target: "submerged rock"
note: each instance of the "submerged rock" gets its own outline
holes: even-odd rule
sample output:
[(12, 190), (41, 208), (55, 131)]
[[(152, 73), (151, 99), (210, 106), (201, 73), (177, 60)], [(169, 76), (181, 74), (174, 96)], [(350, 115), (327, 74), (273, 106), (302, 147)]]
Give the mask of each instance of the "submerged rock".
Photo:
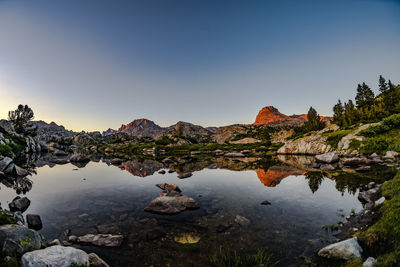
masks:
[(96, 254), (94, 253), (90, 253), (89, 255), (88, 253), (89, 261), (89, 266), (92, 267), (110, 267), (107, 263)]
[(331, 259), (348, 260), (356, 258), (361, 258), (362, 251), (363, 251), (358, 242), (357, 238), (355, 237), (348, 239), (340, 242), (329, 245), (321, 249), (318, 253), (319, 256)]
[(155, 240), (163, 237), (166, 235), (165, 233), (157, 229), (154, 229), (146, 233), (146, 239), (149, 241)]
[(250, 220), (242, 216), (238, 215), (236, 215), (235, 220), (235, 222), (239, 224), (241, 226), (246, 226), (250, 224)]
[(89, 258), (86, 252), (72, 247), (65, 247), (56, 245), (47, 248), (26, 253), (22, 256), (21, 261), (22, 267), (40, 267), (55, 266), (59, 267), (82, 266), (89, 266)]
[(221, 223), (223, 224), (219, 224), (216, 229), (216, 232), (219, 233), (225, 232), (227, 230), (232, 227), (232, 223)]
[(87, 235), (79, 237), (78, 238), (78, 242), (81, 243), (86, 243), (91, 244), (96, 246), (117, 247), (121, 245), (123, 240), (123, 236), (122, 235), (102, 234), (96, 234), (98, 235), (92, 234), (87, 234)]
[(198, 209), (199, 207), (198, 203), (194, 199), (189, 197), (185, 195), (179, 195), (175, 196), (161, 196), (154, 199), (143, 209), (148, 212), (152, 212), (160, 214), (170, 214), (170, 215), (179, 213), (187, 209)]
[(174, 237), (174, 241), (178, 243), (185, 244), (194, 244), (199, 242), (201, 238), (201, 237), (195, 234), (189, 233), (182, 233), (184, 234), (180, 234)]

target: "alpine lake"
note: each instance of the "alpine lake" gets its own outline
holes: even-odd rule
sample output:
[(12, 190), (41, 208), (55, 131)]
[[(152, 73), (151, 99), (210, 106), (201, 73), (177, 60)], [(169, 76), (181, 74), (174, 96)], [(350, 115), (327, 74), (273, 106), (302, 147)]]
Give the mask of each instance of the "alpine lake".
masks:
[[(336, 228), (329, 226), (346, 221), (345, 217), (362, 209), (362, 203), (357, 199), (359, 187), (372, 181), (382, 182), (394, 174), (385, 167), (373, 167), (371, 171), (363, 173), (336, 171), (332, 172), (313, 172), (284, 163), (303, 162), (311, 159), (304, 156), (289, 159), (274, 157), (259, 159), (243, 158), (238, 160), (221, 158), (195, 158), (173, 167), (151, 159), (130, 159), (117, 166), (111, 164), (109, 159), (94, 155), (89, 163), (76, 165), (68, 164), (58, 165), (40, 161), (36, 163), (35, 174), (13, 184), (5, 184), (1, 186), (0, 202), (6, 207), (17, 195), (26, 195), (32, 202), (25, 214), (40, 214), (44, 226), (39, 232), (49, 241), (54, 239), (67, 240), (66, 230), (77, 236), (100, 233), (119, 234), (125, 236), (121, 247), (100, 247), (75, 244), (73, 245), (88, 252), (95, 252), (112, 266), (210, 266), (210, 258), (225, 253), (234, 253), (238, 255), (248, 255), (256, 253), (261, 249), (270, 253), (277, 266), (298, 266), (324, 246), (335, 241)], [(154, 185), (162, 183), (177, 184), (184, 194), (194, 199), (200, 208), (193, 210), (186, 210), (176, 215), (164, 215), (144, 211), (145, 207), (160, 194), (161, 189)], [(183, 179), (178, 178), (178, 173), (191, 172), (193, 176)]]

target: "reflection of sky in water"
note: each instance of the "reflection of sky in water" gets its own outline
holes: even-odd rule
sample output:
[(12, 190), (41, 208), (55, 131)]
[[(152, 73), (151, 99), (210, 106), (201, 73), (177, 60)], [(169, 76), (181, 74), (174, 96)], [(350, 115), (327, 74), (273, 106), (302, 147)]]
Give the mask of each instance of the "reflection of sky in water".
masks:
[[(265, 174), (251, 170), (243, 171), (234, 171), (223, 169), (206, 169), (194, 172), (192, 177), (185, 179), (177, 179), (177, 173), (155, 174), (144, 178), (133, 175), (116, 167), (100, 163), (90, 162), (87, 166), (76, 171), (73, 165), (58, 165), (52, 168), (46, 166), (38, 169), (38, 175), (31, 177), (34, 186), (26, 195), (31, 201), (31, 205), (25, 213), (35, 213), (41, 215), (44, 225), (43, 234), (50, 238), (58, 237), (66, 227), (80, 228), (83, 235), (88, 228), (101, 224), (114, 224), (123, 212), (136, 219), (148, 217), (174, 223), (176, 229), (189, 218), (194, 222), (211, 217), (210, 221), (220, 218), (234, 218), (237, 214), (247, 218), (252, 222), (247, 232), (242, 234), (252, 236), (254, 246), (275, 246), (280, 232), (285, 231), (284, 238), (297, 240), (301, 243), (311, 239), (317, 239), (323, 225), (335, 223), (344, 219), (338, 216), (338, 209), (343, 209), (347, 215), (352, 208), (360, 211), (361, 205), (356, 196), (335, 190), (335, 181), (325, 178), (316, 192), (312, 193), (308, 180), (299, 172), (288, 171), (289, 176), (285, 178), (282, 169), (275, 169), (274, 174), (279, 178), (274, 187), (265, 187), (264, 182), (269, 179)], [(184, 194), (194, 198), (200, 204), (200, 211), (187, 211), (175, 216), (165, 216), (146, 213), (142, 210), (152, 199), (158, 196), (160, 191), (154, 184), (167, 182), (178, 184)], [(2, 186), (0, 200), (4, 208), (15, 196), (15, 191)], [(77, 219), (81, 213), (86, 213), (94, 219), (85, 223)], [(269, 206), (259, 205), (265, 199), (273, 204)], [(297, 256), (304, 251), (296, 248)], [(299, 244), (284, 244), (290, 248)], [(205, 210), (212, 210), (208, 214)]]
[[(33, 187), (26, 195), (33, 202), (27, 212), (35, 212), (44, 211), (46, 206), (51, 206), (54, 199), (61, 198), (66, 198), (70, 195), (80, 195), (96, 191), (101, 191), (105, 193), (109, 189), (127, 190), (133, 193), (137, 191), (146, 191), (153, 197), (157, 196), (160, 190), (153, 185), (160, 183), (177, 183), (182, 189), (184, 194), (202, 195), (205, 190), (216, 191), (220, 194), (235, 198), (245, 195), (249, 202), (254, 201), (254, 204), (258, 204), (258, 200), (262, 201), (266, 199), (296, 205), (310, 205), (333, 209), (342, 208), (346, 210), (353, 208), (360, 209), (361, 205), (356, 199), (356, 195), (343, 194), (335, 189), (335, 181), (325, 178), (317, 191), (313, 194), (308, 185), (308, 180), (298, 172), (285, 178), (278, 177), (279, 183), (274, 187), (267, 187), (262, 184), (255, 171), (233, 171), (222, 169), (203, 169), (202, 171), (194, 172), (192, 177), (185, 179), (178, 179), (176, 173), (162, 175), (157, 173), (143, 178), (135, 176), (116, 167), (100, 163), (91, 162), (84, 168), (74, 171), (76, 167), (69, 164), (56, 166), (52, 168), (46, 166), (38, 169), (38, 174), (30, 178), (33, 182)], [(3, 206), (17, 195), (14, 191), (2, 185), (0, 200)], [(289, 170), (288, 174), (294, 172)]]

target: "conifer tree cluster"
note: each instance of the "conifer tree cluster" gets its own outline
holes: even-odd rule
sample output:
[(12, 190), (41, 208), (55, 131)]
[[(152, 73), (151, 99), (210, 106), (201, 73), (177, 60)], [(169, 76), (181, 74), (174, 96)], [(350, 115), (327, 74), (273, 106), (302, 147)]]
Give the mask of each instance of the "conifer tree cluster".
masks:
[(396, 113), (400, 113), (400, 85), (395, 86), (390, 80), (387, 81), (381, 74), (378, 83), (380, 93), (376, 96), (370, 87), (364, 82), (362, 84), (358, 84), (355, 99), (355, 105), (351, 99), (344, 103), (339, 99), (337, 104), (333, 108), (334, 115), (333, 116), (333, 122), (342, 127), (347, 127), (362, 122), (374, 122), (379, 121), (386, 117)]

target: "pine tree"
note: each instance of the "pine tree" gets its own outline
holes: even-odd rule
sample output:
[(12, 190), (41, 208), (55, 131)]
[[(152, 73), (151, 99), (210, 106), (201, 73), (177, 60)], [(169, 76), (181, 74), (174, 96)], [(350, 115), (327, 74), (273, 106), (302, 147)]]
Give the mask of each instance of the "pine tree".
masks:
[(381, 74), (379, 77), (379, 90), (383, 93), (385, 93), (388, 89), (388, 84), (387, 84), (385, 79)]
[(357, 93), (355, 99), (357, 107), (357, 108), (361, 108), (364, 104), (364, 98), (365, 100), (362, 87), (359, 83), (357, 86)]
[(345, 107), (344, 116), (347, 123), (347, 125), (352, 125), (356, 122), (355, 119), (356, 119), (355, 114), (355, 107), (351, 99), (350, 101), (349, 99), (348, 103), (345, 103)]
[(357, 89), (357, 94), (355, 98), (357, 107), (359, 109), (365, 107), (366, 107), (372, 104), (374, 100), (374, 94), (370, 87), (363, 82), (362, 85), (358, 84)]
[(339, 125), (342, 118), (344, 110), (341, 100), (339, 98), (338, 102), (333, 108), (334, 115), (333, 116), (333, 121)]
[(9, 111), (8, 116), (9, 121), (12, 123), (17, 133), (24, 134), (22, 133), (27, 133), (28, 130), (35, 130), (33, 129), (28, 129), (29, 125), (29, 122), (34, 119), (34, 113), (31, 108), (27, 105), (24, 105), (20, 104), (17, 109), (13, 111)]
[(391, 81), (390, 79), (388, 82), (388, 87), (389, 91), (390, 91), (394, 90), (395, 86), (394, 85)]
[(362, 86), (365, 98), (365, 104), (367, 107), (373, 104), (375, 97), (374, 93), (368, 85), (367, 85), (363, 82)]
[(312, 107), (310, 107), (310, 108), (307, 115), (308, 120), (305, 124), (305, 127), (307, 131), (311, 131), (320, 130), (324, 128), (325, 124), (323, 121), (321, 121), (320, 117), (316, 110)]

